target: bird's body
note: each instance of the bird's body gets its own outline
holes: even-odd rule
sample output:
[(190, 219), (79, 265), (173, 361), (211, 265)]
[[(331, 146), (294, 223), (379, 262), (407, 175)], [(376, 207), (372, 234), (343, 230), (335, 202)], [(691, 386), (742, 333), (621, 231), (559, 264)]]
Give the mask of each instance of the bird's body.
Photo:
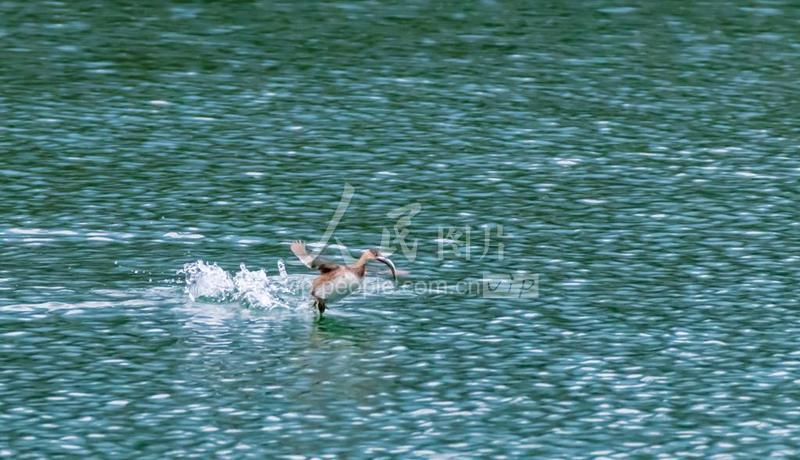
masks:
[(313, 297), (323, 300), (323, 309), (325, 302), (333, 302), (346, 296), (359, 289), (363, 282), (363, 277), (359, 277), (358, 274), (346, 267), (340, 267), (337, 270), (323, 274), (316, 278), (312, 283), (312, 288), (311, 292)]
[(341, 265), (309, 255), (305, 249), (305, 244), (301, 241), (295, 241), (291, 246), (292, 251), (305, 266), (317, 269), (322, 273), (312, 282), (311, 295), (320, 315), (324, 312), (327, 304), (348, 295), (361, 287), (366, 271), (366, 263), (371, 260), (376, 260), (388, 265), (396, 281), (396, 267), (389, 259), (382, 256), (378, 250), (374, 249), (366, 250), (354, 264), (348, 265)]

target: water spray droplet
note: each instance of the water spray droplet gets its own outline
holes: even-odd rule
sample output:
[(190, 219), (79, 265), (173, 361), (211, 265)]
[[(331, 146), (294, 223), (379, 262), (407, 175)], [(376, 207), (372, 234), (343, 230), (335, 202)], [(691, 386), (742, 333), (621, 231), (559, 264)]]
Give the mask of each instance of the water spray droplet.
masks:
[(288, 275), (285, 268), (285, 263), (283, 259), (282, 258), (278, 260), (277, 264), (279, 273), (281, 277), (285, 279)]

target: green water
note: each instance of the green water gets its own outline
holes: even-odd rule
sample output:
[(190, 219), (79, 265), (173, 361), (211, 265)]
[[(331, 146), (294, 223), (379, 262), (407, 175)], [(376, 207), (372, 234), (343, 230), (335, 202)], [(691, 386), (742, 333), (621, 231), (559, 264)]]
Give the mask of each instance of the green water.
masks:
[[(798, 98), (800, 6), (791, 1), (535, 2), (141, 2), (10, 2), (0, 2), (0, 456), (15, 458), (676, 458), (800, 457), (800, 318), (797, 283), (800, 270)], [(263, 302), (218, 295), (192, 299), (178, 270), (200, 258), (236, 274), (240, 264), (278, 276), (277, 261), (284, 257), (290, 277), (310, 274), (288, 252), (292, 239), (320, 240), (347, 182), (356, 189), (334, 236), (355, 252), (380, 244), (383, 229), (394, 230), (396, 208), (418, 204), (420, 211), (407, 223), (408, 241), (418, 241), (416, 258), (397, 248), (391, 258), (408, 274), (393, 291), (335, 302), (321, 322), (310, 316), (304, 293)], [(538, 298), (500, 298), (408, 286), (437, 281), (451, 284), (521, 271), (539, 275)], [(472, 229), (469, 261), (462, 235), (455, 248), (446, 240), (449, 229)]]

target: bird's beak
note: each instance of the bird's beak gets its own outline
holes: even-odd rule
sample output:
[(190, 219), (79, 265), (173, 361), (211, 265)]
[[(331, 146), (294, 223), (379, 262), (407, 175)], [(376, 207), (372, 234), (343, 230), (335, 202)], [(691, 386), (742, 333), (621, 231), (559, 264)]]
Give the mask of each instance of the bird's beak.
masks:
[(396, 284), (397, 280), (397, 275), (396, 268), (392, 261), (390, 259), (380, 256), (374, 259), (385, 264), (389, 267), (393, 276), (393, 279)]

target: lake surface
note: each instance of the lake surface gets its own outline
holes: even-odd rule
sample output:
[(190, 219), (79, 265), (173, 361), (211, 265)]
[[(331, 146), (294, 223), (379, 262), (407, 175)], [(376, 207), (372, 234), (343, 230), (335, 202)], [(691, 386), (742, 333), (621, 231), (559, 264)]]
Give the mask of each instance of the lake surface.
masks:
[[(221, 2), (11, 2), (0, 5), (0, 457), (20, 458), (755, 458), (800, 456), (800, 244), (799, 5), (791, 1), (535, 2)], [(354, 190), (330, 242), (329, 257), (381, 246), (406, 274), (395, 287), (373, 269), (368, 283), (384, 287), (334, 304), (316, 321), (303, 286), (311, 275), (288, 251), (292, 239), (319, 242), (348, 185)], [(538, 276), (538, 289), (517, 295), (460, 289), (480, 284), (484, 276)]]

